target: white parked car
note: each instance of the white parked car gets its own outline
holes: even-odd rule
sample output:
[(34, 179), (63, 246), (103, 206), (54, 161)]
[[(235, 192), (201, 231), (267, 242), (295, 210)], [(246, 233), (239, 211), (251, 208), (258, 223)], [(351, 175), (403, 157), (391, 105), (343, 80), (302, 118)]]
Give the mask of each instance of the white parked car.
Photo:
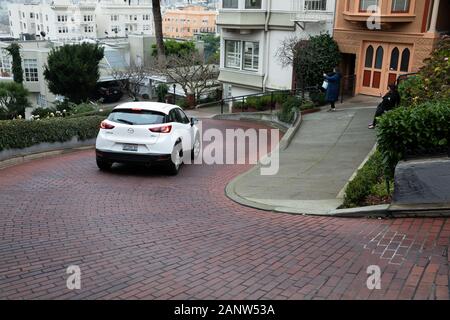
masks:
[(99, 169), (104, 170), (109, 170), (113, 163), (139, 163), (150, 164), (161, 163), (166, 165), (170, 174), (177, 174), (184, 159), (189, 156), (193, 159), (197, 157), (200, 151), (200, 135), (195, 118), (189, 119), (181, 108), (175, 105), (151, 102), (128, 102), (115, 107), (107, 119), (102, 122), (96, 142), (96, 158)]

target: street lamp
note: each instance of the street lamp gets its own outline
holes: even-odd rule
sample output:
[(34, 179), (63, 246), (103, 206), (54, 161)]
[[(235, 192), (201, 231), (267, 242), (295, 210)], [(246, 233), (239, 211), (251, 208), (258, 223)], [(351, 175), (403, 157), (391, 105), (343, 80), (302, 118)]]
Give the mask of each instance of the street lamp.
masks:
[(173, 104), (176, 104), (176, 85), (174, 82), (173, 87)]

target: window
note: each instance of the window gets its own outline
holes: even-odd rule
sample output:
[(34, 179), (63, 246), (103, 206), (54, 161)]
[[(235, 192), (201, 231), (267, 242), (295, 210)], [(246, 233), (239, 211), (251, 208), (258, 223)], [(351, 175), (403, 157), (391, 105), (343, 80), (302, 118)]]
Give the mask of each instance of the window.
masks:
[(178, 122), (186, 124), (190, 123), (189, 119), (182, 110), (177, 108), (178, 109), (174, 109), (175, 111), (177, 122)]
[(404, 72), (408, 72), (409, 71), (410, 55), (410, 50), (405, 48), (402, 54), (402, 59), (400, 69), (400, 71)]
[(327, 0), (305, 0), (305, 10), (308, 11), (326, 11), (326, 8)]
[(227, 40), (225, 42), (225, 66), (229, 68), (235, 68), (239, 69), (241, 66), (241, 41)]
[(69, 27), (65, 26), (60, 27), (62, 26), (58, 27), (58, 33), (68, 33), (68, 28)]
[(368, 68), (372, 68), (373, 64), (374, 49), (372, 45), (371, 45), (367, 48), (366, 53), (365, 67)]
[(375, 64), (375, 68), (378, 69), (382, 69), (383, 66), (384, 50), (382, 46), (379, 46), (376, 52)]
[(60, 22), (66, 22), (67, 20), (67, 15), (58, 15), (57, 17), (57, 21)]
[(143, 16), (143, 20), (149, 20), (150, 19), (148, 14), (144, 15)]
[(259, 43), (257, 42), (244, 42), (244, 69), (247, 70), (257, 71), (258, 70), (259, 62)]
[(222, 7), (228, 9), (228, 8), (237, 9), (238, 7), (238, 0), (223, 0)]
[(38, 94), (37, 99), (37, 104), (41, 107), (47, 107), (47, 101), (45, 96), (41, 94)]
[(12, 59), (10, 55), (5, 51), (7, 50), (1, 50), (0, 63), (0, 76), (3, 77), (11, 77), (12, 71)]
[(248, 9), (261, 9), (261, 0), (246, 0), (245, 3), (245, 8)]
[(84, 29), (85, 32), (88, 33), (92, 33), (93, 31), (93, 26), (85, 26)]
[(372, 6), (378, 6), (378, 0), (360, 0), (359, 9), (359, 11), (366, 11)]
[(398, 69), (399, 57), (399, 50), (396, 46), (396, 48), (394, 48), (391, 54), (390, 70), (395, 71), (399, 70)]
[(38, 74), (37, 63), (37, 59), (24, 59), (24, 64), (25, 80), (28, 81), (33, 82), (37, 82), (38, 80)]
[(150, 30), (150, 25), (144, 25), (143, 28), (144, 31), (146, 31)]
[(392, 12), (409, 12), (409, 0), (392, 0)]
[(118, 21), (118, 15), (111, 15), (111, 21)]
[(34, 18), (34, 13), (30, 13), (30, 18)]

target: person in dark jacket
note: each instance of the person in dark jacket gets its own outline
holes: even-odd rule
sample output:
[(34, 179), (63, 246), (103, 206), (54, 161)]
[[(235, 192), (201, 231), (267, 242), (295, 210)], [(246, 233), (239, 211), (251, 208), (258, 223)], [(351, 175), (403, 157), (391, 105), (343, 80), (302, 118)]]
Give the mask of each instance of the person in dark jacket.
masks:
[(384, 97), (383, 95), (382, 101), (378, 106), (375, 114), (373, 122), (369, 125), (369, 129), (374, 129), (376, 126), (377, 122), (377, 118), (381, 116), (386, 112), (393, 109), (399, 105), (400, 103), (400, 95), (397, 88), (396, 84), (392, 84), (388, 86), (389, 91), (388, 92)]
[(325, 100), (330, 103), (330, 110), (328, 111), (336, 111), (335, 102), (338, 101), (340, 88), (340, 84), (341, 76), (337, 69), (334, 69), (334, 71), (328, 74), (324, 74), (324, 79), (328, 82), (328, 86), (326, 90), (326, 95)]

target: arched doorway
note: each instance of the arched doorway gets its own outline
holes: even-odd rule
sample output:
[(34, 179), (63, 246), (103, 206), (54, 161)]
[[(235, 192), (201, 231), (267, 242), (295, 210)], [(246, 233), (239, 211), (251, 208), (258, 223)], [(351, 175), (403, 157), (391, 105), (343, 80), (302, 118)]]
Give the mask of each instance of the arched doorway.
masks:
[(359, 93), (378, 96), (383, 95), (386, 91), (388, 84), (395, 83), (399, 75), (410, 72), (411, 64), (412, 46), (408, 45), (403, 45), (384, 43), (367, 42), (363, 46), (360, 72)]

